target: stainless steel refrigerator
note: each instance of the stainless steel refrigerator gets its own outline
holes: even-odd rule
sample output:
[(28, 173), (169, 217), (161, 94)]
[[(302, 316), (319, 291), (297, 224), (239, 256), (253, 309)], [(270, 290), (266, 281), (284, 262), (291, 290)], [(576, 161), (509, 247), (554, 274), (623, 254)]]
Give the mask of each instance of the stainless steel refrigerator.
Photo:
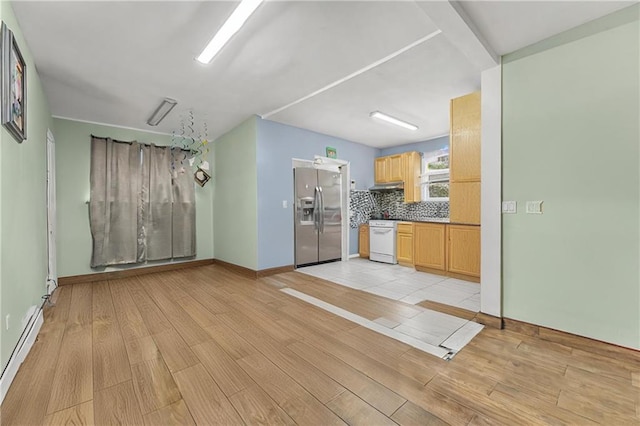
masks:
[(327, 262), (341, 259), (342, 245), (341, 190), (342, 177), (340, 173), (310, 168), (294, 168), (295, 234), (295, 267)]

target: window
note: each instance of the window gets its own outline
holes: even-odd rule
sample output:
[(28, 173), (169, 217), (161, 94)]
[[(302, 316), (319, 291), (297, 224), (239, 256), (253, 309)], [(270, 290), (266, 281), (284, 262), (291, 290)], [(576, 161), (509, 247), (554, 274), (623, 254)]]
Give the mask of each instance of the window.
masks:
[(449, 201), (449, 154), (448, 149), (437, 151), (423, 154), (421, 181), (421, 197), (422, 201)]

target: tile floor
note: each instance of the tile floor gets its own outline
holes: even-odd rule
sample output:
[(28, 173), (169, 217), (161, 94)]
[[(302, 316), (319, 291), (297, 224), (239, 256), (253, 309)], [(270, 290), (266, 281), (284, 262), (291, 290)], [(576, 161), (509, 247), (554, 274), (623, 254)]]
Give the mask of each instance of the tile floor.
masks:
[[(354, 258), (346, 262), (337, 262), (300, 268), (297, 271), (352, 288), (411, 304), (416, 304), (424, 300), (430, 300), (478, 312), (480, 307), (480, 288), (479, 284), (416, 271), (412, 268), (369, 261), (365, 259)], [(419, 313), (401, 323), (382, 317), (372, 321), (300, 292), (288, 288), (281, 290), (293, 296), (357, 323), (374, 331), (403, 342), (423, 351), (445, 359), (450, 359), (476, 335), (482, 330), (483, 326), (472, 321), (420, 307)]]
[(442, 313), (422, 308), (419, 314), (401, 323), (395, 322), (383, 317), (372, 321), (341, 308), (299, 291), (289, 288), (282, 288), (281, 291), (305, 301), (327, 311), (342, 317), (359, 325), (386, 336), (402, 342), (422, 351), (446, 360), (450, 360), (470, 341), (482, 330), (484, 326), (475, 322), (466, 320)]
[(346, 262), (336, 262), (300, 268), (297, 271), (353, 288), (388, 298), (414, 304), (427, 300), (442, 303), (476, 312), (480, 311), (480, 284), (417, 271), (413, 268), (370, 261), (366, 259), (353, 258)]

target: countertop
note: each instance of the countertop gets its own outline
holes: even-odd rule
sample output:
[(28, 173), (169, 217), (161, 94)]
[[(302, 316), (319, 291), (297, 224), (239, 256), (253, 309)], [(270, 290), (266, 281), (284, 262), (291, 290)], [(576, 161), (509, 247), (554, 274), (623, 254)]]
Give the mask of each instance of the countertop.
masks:
[(477, 226), (481, 226), (477, 224), (472, 224), (456, 222), (451, 222), (449, 218), (438, 218), (432, 217), (434, 218), (427, 218), (412, 220), (408, 220), (392, 218), (386, 219), (372, 219), (370, 220), (382, 221), (386, 220), (395, 221), (399, 223), (439, 223), (456, 225)]
[(395, 221), (399, 223), (411, 223), (415, 222), (420, 223), (450, 223), (450, 219), (448, 218), (441, 218), (431, 217), (433, 218), (413, 219), (410, 220), (406, 219), (399, 219), (395, 218), (383, 219), (370, 219), (373, 220), (386, 220)]
[(429, 223), (450, 223), (450, 219), (448, 218), (437, 218), (433, 217), (435, 218), (426, 218), (418, 220), (402, 220), (399, 222), (405, 222), (412, 223), (410, 222)]
[(451, 222), (449, 218), (426, 218), (418, 220), (398, 220), (398, 223), (439, 223), (455, 225), (476, 226), (481, 226), (478, 224), (474, 224), (455, 222)]

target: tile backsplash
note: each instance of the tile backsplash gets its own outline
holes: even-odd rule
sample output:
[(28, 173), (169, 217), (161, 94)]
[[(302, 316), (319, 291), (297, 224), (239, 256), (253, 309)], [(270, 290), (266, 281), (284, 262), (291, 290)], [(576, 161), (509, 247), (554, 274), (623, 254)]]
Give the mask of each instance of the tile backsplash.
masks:
[(382, 214), (385, 212), (389, 212), (389, 217), (404, 220), (424, 220), (430, 218), (449, 218), (449, 201), (433, 201), (404, 204), (404, 194), (402, 191), (384, 192), (372, 192), (364, 190), (354, 191), (351, 192), (350, 217), (350, 227), (355, 228), (361, 224), (367, 223), (372, 214)]
[(368, 222), (372, 214), (376, 212), (376, 203), (373, 197), (373, 194), (367, 190), (350, 190), (350, 203), (349, 210), (350, 228), (356, 228), (360, 225)]

